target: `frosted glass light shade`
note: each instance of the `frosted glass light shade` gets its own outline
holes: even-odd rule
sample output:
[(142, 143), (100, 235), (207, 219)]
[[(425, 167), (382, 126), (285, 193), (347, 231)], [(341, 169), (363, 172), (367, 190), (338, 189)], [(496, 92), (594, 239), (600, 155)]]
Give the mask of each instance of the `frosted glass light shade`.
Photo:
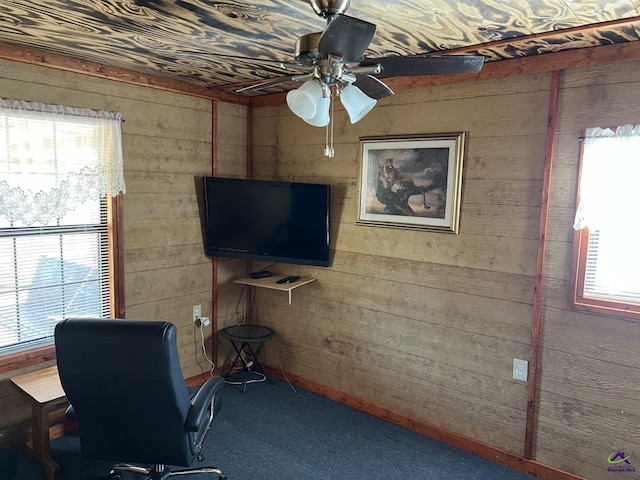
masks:
[(330, 116), (329, 114), (331, 98), (329, 97), (323, 97), (318, 100), (316, 111), (316, 114), (311, 118), (303, 118), (304, 121), (311, 125), (318, 127), (323, 127), (329, 124), (330, 120)]
[(340, 97), (341, 102), (348, 114), (352, 124), (356, 123), (369, 113), (377, 103), (377, 100), (373, 99), (365, 94), (357, 87), (350, 84), (341, 90)]
[(287, 93), (286, 100), (289, 107), (294, 114), (305, 120), (313, 118), (316, 114), (316, 110), (320, 99), (322, 99), (323, 95), (322, 87), (317, 80), (309, 80), (300, 87)]

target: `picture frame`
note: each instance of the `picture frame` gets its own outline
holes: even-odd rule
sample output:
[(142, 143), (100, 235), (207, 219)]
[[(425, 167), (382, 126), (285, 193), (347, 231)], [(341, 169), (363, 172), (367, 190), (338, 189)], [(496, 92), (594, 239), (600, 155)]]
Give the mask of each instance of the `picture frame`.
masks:
[(405, 136), (361, 137), (360, 168), (358, 187), (359, 196), (357, 225), (362, 225), (423, 230), (458, 234), (461, 202), (462, 177), (465, 136), (464, 132)]

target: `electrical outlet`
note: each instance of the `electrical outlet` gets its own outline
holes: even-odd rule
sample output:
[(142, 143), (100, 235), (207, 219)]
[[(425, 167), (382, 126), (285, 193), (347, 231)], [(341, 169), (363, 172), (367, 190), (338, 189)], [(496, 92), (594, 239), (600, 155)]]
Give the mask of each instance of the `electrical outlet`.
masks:
[(201, 316), (201, 305), (194, 305), (192, 308), (192, 318), (193, 322), (198, 322)]
[(513, 379), (527, 382), (528, 370), (528, 361), (518, 359), (514, 358), (513, 363)]

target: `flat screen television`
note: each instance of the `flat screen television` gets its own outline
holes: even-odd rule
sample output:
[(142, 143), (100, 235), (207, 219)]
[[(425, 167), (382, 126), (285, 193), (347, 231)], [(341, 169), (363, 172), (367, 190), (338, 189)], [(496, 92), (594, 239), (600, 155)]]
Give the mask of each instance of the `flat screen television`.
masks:
[(205, 252), (207, 256), (319, 266), (329, 266), (329, 232), (330, 186), (325, 184), (297, 183), (290, 182), (212, 177), (208, 176), (204, 178), (204, 236)]

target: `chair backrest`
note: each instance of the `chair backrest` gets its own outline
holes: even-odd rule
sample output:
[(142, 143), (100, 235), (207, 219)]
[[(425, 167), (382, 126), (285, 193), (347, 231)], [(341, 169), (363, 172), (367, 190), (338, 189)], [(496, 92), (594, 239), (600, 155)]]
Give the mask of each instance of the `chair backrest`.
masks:
[(83, 455), (90, 458), (128, 462), (189, 466), (194, 455), (190, 448), (188, 435), (184, 426), (190, 406), (190, 396), (184, 381), (178, 357), (175, 325), (168, 322), (112, 319), (66, 319), (56, 325), (55, 338), (58, 369), (63, 388), (76, 413)]

